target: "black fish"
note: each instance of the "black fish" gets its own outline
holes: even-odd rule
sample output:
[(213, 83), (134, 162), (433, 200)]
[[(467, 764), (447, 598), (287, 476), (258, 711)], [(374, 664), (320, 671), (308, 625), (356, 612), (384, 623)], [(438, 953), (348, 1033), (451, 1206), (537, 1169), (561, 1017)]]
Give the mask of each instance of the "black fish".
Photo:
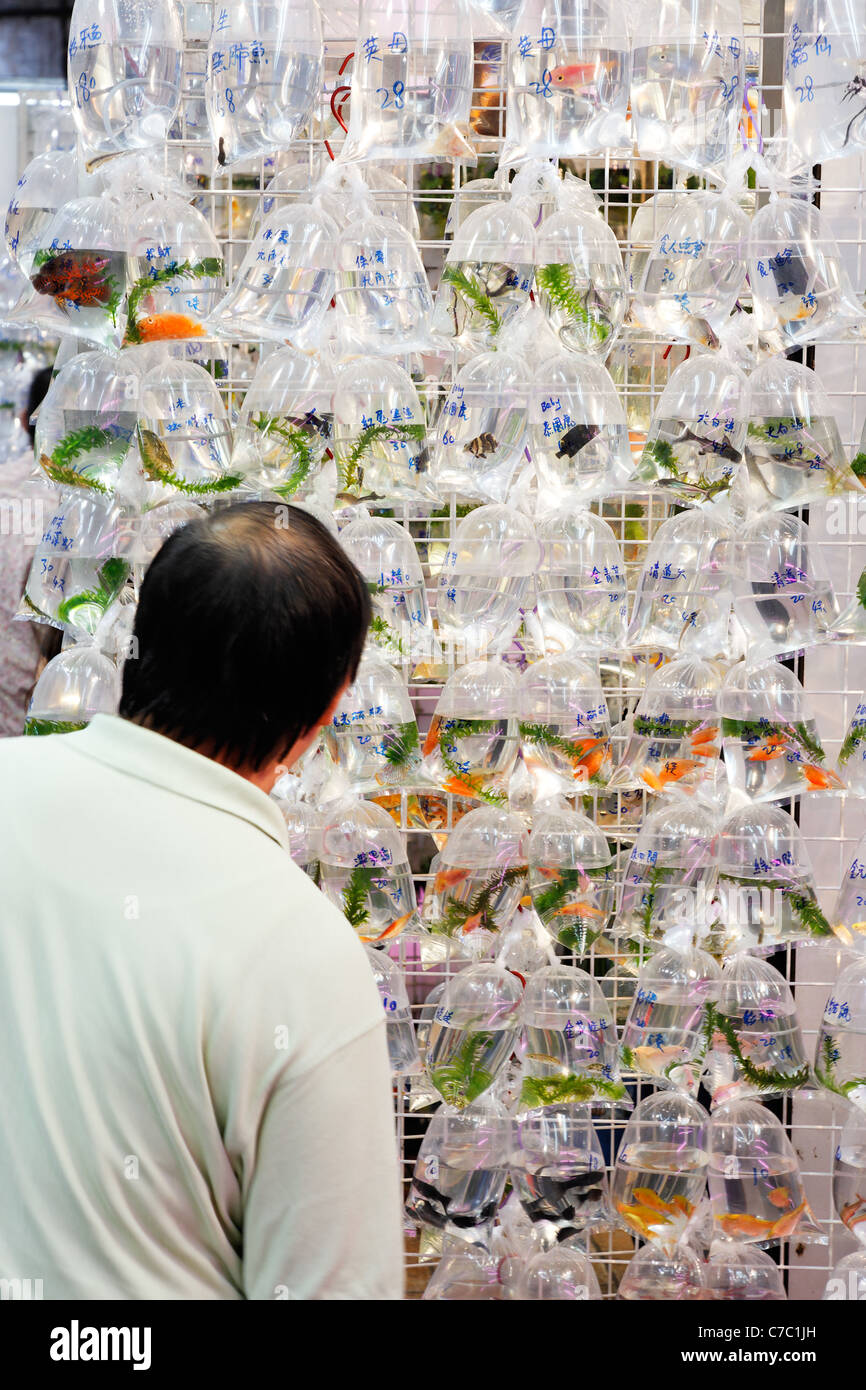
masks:
[(555, 457), (560, 458), (572, 458), (586, 446), (591, 440), (599, 435), (600, 431), (599, 426), (578, 424), (571, 427), (561, 438), (559, 448), (556, 452)]
[(226, 157), (223, 137), (220, 137), (218, 143), (218, 163), (220, 166), (224, 166), (226, 162)]
[(476, 437), (464, 446), (464, 451), (471, 453), (474, 457), (483, 459), (494, 453), (499, 446), (497, 441), (491, 433), (485, 432)]
[(329, 420), (321, 417), (311, 410), (306, 412), (302, 423), (307, 424), (324, 438), (330, 438), (331, 432), (331, 424)]

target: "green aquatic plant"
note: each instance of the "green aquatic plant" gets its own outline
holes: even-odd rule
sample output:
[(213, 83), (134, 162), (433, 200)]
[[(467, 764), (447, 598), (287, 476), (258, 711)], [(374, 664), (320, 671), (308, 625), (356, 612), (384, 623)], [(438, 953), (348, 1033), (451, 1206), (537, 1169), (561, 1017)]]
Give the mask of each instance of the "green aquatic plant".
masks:
[(446, 264), (442, 274), (442, 283), (448, 284), (469, 306), (477, 311), (487, 322), (491, 337), (496, 337), (501, 327), (501, 319), (490, 299), (474, 278), (458, 267)]
[(129, 447), (128, 441), (113, 431), (95, 426), (85, 426), (63, 436), (55, 446), (50, 456), (43, 453), (40, 457), (40, 465), (51, 480), (61, 485), (87, 488), (109, 495), (111, 490), (101, 483), (79, 473), (73, 462), (86, 453), (105, 448), (111, 449), (111, 463), (120, 464)]
[(672, 720), (665, 718), (658, 718), (635, 714), (633, 722), (634, 733), (643, 736), (682, 740), (699, 728), (699, 721)]
[(139, 425), (138, 430), (140, 455), (145, 475), (152, 480), (172, 487), (183, 494), (193, 496), (207, 496), (233, 490), (243, 482), (242, 474), (223, 474), (215, 478), (196, 482), (188, 482), (175, 473), (170, 455), (162, 439)]
[(130, 572), (130, 564), (118, 557), (109, 557), (97, 572), (98, 587), (71, 595), (58, 605), (58, 619), (62, 622), (72, 621), (72, 616), (77, 609), (84, 607), (96, 607), (105, 612), (120, 592)]
[(756, 1068), (743, 1053), (735, 1027), (729, 1019), (718, 1011), (712, 1003), (707, 1003), (707, 1027), (722, 1034), (745, 1080), (758, 1090), (763, 1092), (792, 1090), (807, 1083), (809, 1079), (809, 1066), (805, 1065), (792, 1073), (786, 1073), (773, 1069)]
[(546, 294), (552, 303), (575, 319), (590, 331), (600, 342), (604, 342), (610, 335), (610, 327), (590, 314), (582, 298), (573, 283), (570, 269), (565, 263), (553, 263), (536, 269), (536, 285), (539, 290)]
[(307, 431), (297, 427), (289, 427), (285, 421), (280, 418), (261, 414), (251, 421), (254, 428), (267, 437), (275, 435), (287, 446), (289, 457), (294, 460), (294, 466), (288, 478), (283, 482), (275, 485), (271, 490), (280, 496), (291, 497), (307, 479), (314, 465), (314, 457), (311, 445), (311, 438)]
[(474, 918), (478, 918), (478, 926), (490, 931), (497, 931), (500, 926), (491, 907), (491, 899), (505, 887), (524, 878), (528, 867), (523, 864), (512, 866), (504, 870), (495, 872), (477, 891), (472, 898), (462, 902), (454, 898), (448, 900), (441, 920), (435, 928), (447, 935), (453, 935)]
[(618, 1101), (625, 1095), (625, 1086), (602, 1078), (570, 1074), (563, 1077), (544, 1078), (524, 1077), (520, 1095), (520, 1104), (534, 1108), (551, 1105), (588, 1102), (599, 1096)]
[(55, 734), (64, 734), (79, 731), (87, 727), (87, 721), (75, 722), (27, 717), (23, 731), (25, 736), (39, 736)]
[(345, 461), (342, 465), (344, 486), (346, 490), (361, 487), (363, 480), (363, 471), (359, 466), (362, 460), (370, 451), (377, 441), (395, 438), (408, 439), (420, 444), (424, 441), (426, 434), (426, 427), (420, 423), (379, 423), (366, 427), (354, 442)]
[(825, 1034), (822, 1039), (820, 1051), (821, 1052), (822, 1066), (816, 1063), (815, 1072), (817, 1078), (825, 1088), (848, 1099), (852, 1090), (866, 1085), (866, 1077), (855, 1077), (845, 1082), (838, 1082), (835, 1073), (835, 1065), (838, 1058), (838, 1053), (832, 1036)]
[(419, 742), (417, 723), (413, 720), (400, 725), (386, 738), (384, 756), (386, 760), (392, 767), (397, 768), (403, 767), (412, 760), (417, 751)]
[(866, 723), (862, 723), (851, 728), (842, 743), (838, 757), (838, 765), (845, 766), (857, 749), (862, 741), (866, 740)]
[(342, 894), (343, 912), (352, 927), (359, 928), (369, 920), (369, 894), (373, 878), (377, 871), (375, 866), (357, 865), (352, 869)]
[(457, 1108), (462, 1108), (472, 1102), (492, 1084), (493, 1076), (489, 1071), (479, 1066), (480, 1059), (495, 1040), (495, 1035), (487, 1030), (468, 1034), (447, 1063), (432, 1069), (430, 1077), (433, 1084), (443, 1097), (446, 1103)]
[(496, 725), (495, 721), (462, 719), (449, 719), (444, 721), (440, 730), (438, 740), (439, 751), (444, 765), (451, 775), (464, 784), (475, 796), (489, 804), (500, 807), (506, 803), (507, 797), (504, 793), (492, 791), (481, 786), (478, 779), (462, 770), (454, 757), (454, 740), (494, 731)]
[(125, 342), (131, 344), (138, 344), (142, 341), (138, 318), (138, 312), (142, 299), (161, 285), (178, 278), (196, 279), (217, 277), (223, 273), (223, 261), (216, 257), (206, 257), (197, 262), (184, 261), (179, 263), (174, 260), (161, 269), (152, 271), (136, 280), (129, 291), (127, 299), (127, 322)]

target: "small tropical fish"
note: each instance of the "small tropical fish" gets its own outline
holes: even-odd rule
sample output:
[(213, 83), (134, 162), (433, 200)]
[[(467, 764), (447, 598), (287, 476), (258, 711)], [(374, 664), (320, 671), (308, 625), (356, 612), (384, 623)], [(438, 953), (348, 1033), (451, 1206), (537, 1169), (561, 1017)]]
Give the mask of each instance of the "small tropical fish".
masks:
[(464, 881), (469, 875), (469, 870), (464, 868), (454, 868), (439, 871), (436, 876), (434, 883), (434, 891), (439, 893)]
[(480, 927), (484, 916), (484, 912), (479, 912), (467, 918), (464, 924), (462, 930), (464, 934), (469, 934)]
[(746, 760), (750, 762), (767, 762), (777, 759), (783, 755), (785, 749), (769, 750), (765, 748), (760, 748), (748, 755)]
[(677, 1045), (664, 1045), (660, 1047), (639, 1046), (634, 1049), (634, 1056), (641, 1071), (659, 1075), (671, 1061), (678, 1057), (683, 1057), (683, 1048)]
[(477, 157), (475, 149), (457, 125), (452, 122), (443, 127), (432, 148), (430, 156), (434, 159), (462, 159), (474, 164)]
[(474, 457), (483, 459), (495, 452), (499, 446), (497, 441), (491, 433), (485, 432), (476, 437), (464, 446), (464, 451), (471, 453)]
[(561, 438), (559, 447), (554, 457), (559, 458), (567, 457), (572, 458), (578, 453), (594, 438), (600, 434), (600, 427), (596, 425), (576, 424), (569, 429)]
[(866, 1210), (862, 1211), (859, 1209), (866, 1208), (866, 1199), (855, 1193), (855, 1200), (843, 1205), (839, 1213), (842, 1222), (850, 1229), (866, 1219)]
[(532, 905), (532, 899), (531, 895), (524, 895), (519, 902), (519, 907), (522, 909), (529, 909)]
[(173, 474), (173, 466), (171, 457), (163, 440), (156, 434), (139, 426), (139, 450), (144, 471), (149, 478), (155, 481), (163, 481), (166, 474)]
[(226, 165), (226, 155), (223, 137), (219, 137), (218, 144), (218, 163), (221, 167)]
[(558, 915), (569, 917), (588, 918), (599, 918), (604, 915), (600, 910), (586, 903), (572, 903), (561, 907), (558, 911)]
[(542, 1062), (559, 1068), (563, 1067), (563, 1062), (561, 1058), (556, 1058), (550, 1054), (540, 1053), (526, 1053), (528, 1059)]
[(644, 769), (640, 774), (642, 778), (652, 790), (659, 792), (662, 790), (662, 785), (658, 776), (649, 769)]
[(805, 1199), (801, 1204), (772, 1224), (769, 1233), (772, 1237), (785, 1238), (793, 1234), (799, 1224), (802, 1217), (808, 1209), (808, 1203)]
[(633, 1188), (633, 1194), (637, 1199), (639, 1204), (649, 1208), (656, 1212), (666, 1215), (670, 1214), (671, 1208), (670, 1204), (662, 1200), (654, 1190), (647, 1187), (641, 1186)]
[(697, 444), (699, 454), (707, 455), (712, 454), (727, 461), (738, 463), (742, 461), (742, 453), (734, 448), (727, 440), (720, 442), (709, 439), (698, 434), (689, 428), (685, 428), (679, 437), (672, 441), (673, 446), (686, 442), (691, 442)]
[(159, 314), (149, 315), (139, 320), (137, 327), (140, 342), (144, 343), (204, 336), (204, 326), (182, 313), (164, 312)]
[(336, 494), (337, 499), (350, 505), (382, 500), (382, 496), (373, 492), (362, 495), (357, 495), (350, 492), (343, 491)]
[(834, 774), (828, 773), (808, 763), (803, 763), (802, 769), (812, 789), (821, 790), (842, 786), (839, 780)]
[(768, 1195), (768, 1199), (774, 1206), (783, 1210), (787, 1207), (791, 1205), (791, 1199), (789, 1191), (786, 1187), (775, 1187)]
[(110, 258), (96, 253), (89, 254), (73, 251), (59, 253), (47, 259), (31, 277), (31, 283), (37, 292), (53, 298), (58, 307), (65, 309), (68, 303), (79, 308), (106, 305), (111, 297), (113, 277), (105, 274)]
[(708, 725), (701, 729), (694, 731), (690, 737), (692, 745), (709, 742), (713, 740), (718, 736), (719, 730), (719, 726), (715, 725)]
[(441, 724), (441, 720), (438, 716), (432, 719), (424, 743), (423, 752), (424, 756), (429, 755), (437, 745), (438, 741)]
[(559, 882), (560, 880), (560, 872), (558, 869), (546, 866), (539, 866), (537, 870), (538, 873), (541, 877)]
[(573, 89), (577, 89), (598, 81), (605, 72), (611, 72), (616, 64), (610, 61), (604, 62), (597, 60), (592, 62), (574, 63), (557, 66), (550, 72), (549, 77), (550, 84), (555, 87)]
[(414, 914), (410, 912), (400, 917), (394, 921), (380, 933), (375, 936), (361, 936), (362, 942), (376, 942), (384, 940), (399, 934), (407, 924)]
[(478, 793), (476, 789), (469, 783), (455, 776), (451, 776), (447, 781), (443, 783), (443, 790), (449, 793), (456, 795), (470, 797), (477, 800)]
[(747, 1213), (724, 1213), (716, 1218), (717, 1222), (727, 1235), (751, 1237), (760, 1237), (768, 1235), (773, 1228), (774, 1223)]
[(692, 759), (675, 759), (666, 761), (658, 778), (660, 786), (664, 787), (668, 782), (680, 780), (696, 769), (700, 765)]

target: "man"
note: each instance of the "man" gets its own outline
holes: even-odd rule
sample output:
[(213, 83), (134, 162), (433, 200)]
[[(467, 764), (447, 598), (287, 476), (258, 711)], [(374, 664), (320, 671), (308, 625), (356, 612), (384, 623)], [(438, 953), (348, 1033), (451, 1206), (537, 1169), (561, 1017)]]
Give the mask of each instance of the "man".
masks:
[(0, 1278), (43, 1279), (44, 1298), (133, 1299), (395, 1299), (402, 1295), (399, 1187), (384, 1020), (365, 952), (342, 916), (289, 858), (283, 817), (267, 795), (281, 765), (290, 765), (308, 747), (356, 671), (370, 615), (368, 593), (357, 571), (319, 522), (296, 508), (257, 503), (220, 510), (177, 531), (154, 558), (142, 586), (131, 656), (124, 669), (120, 718), (100, 715), (80, 734), (6, 741), (0, 751)]

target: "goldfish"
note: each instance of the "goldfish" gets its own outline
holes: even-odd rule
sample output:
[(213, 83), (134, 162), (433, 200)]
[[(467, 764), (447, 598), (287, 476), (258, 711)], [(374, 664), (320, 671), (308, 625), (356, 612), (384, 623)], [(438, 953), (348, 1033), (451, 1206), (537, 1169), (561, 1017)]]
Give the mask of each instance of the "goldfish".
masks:
[(524, 895), (519, 902), (519, 907), (522, 909), (530, 908), (532, 905), (532, 899), (530, 895)]
[(633, 1194), (638, 1200), (639, 1204), (661, 1214), (668, 1215), (671, 1209), (670, 1204), (663, 1201), (653, 1189), (641, 1186), (633, 1188)]
[(550, 84), (554, 87), (574, 90), (598, 81), (605, 72), (612, 71), (615, 65), (611, 62), (603, 62), (596, 60), (591, 62), (575, 63), (557, 66), (550, 71), (549, 78)]
[(434, 881), (434, 892), (439, 893), (445, 889), (453, 887), (462, 882), (469, 876), (469, 870), (464, 868), (443, 869), (438, 872)]
[(750, 754), (749, 754), (746, 760), (752, 762), (765, 762), (777, 759), (783, 755), (785, 747), (772, 748), (765, 746), (761, 746)]
[(678, 781), (692, 772), (700, 765), (693, 760), (689, 759), (676, 759), (665, 762), (659, 777), (659, 783), (662, 788), (670, 781)]
[(361, 936), (362, 942), (375, 942), (384, 940), (399, 934), (407, 924), (414, 913), (410, 912), (400, 917), (391, 923), (380, 933), (375, 936)]
[(541, 877), (559, 882), (560, 880), (560, 871), (555, 868), (545, 866), (541, 866), (536, 870)]
[(470, 797), (477, 798), (477, 793), (470, 783), (455, 776), (451, 776), (447, 781), (443, 783), (443, 789), (452, 794)]
[(425, 741), (423, 748), (423, 753), (425, 757), (430, 754), (438, 743), (439, 734), (442, 720), (438, 717), (432, 719)]
[(718, 736), (719, 728), (717, 725), (709, 725), (694, 731), (690, 737), (690, 740), (693, 746), (713, 741)]
[(144, 317), (138, 323), (139, 342), (144, 343), (165, 340), (181, 339), (204, 336), (204, 327), (185, 314), (165, 312)]
[(469, 934), (481, 926), (484, 915), (482, 911), (467, 918), (463, 925), (462, 930), (464, 934)]
[(604, 914), (597, 908), (585, 903), (578, 902), (565, 905), (558, 910), (559, 915), (566, 916), (574, 916), (582, 918), (592, 917), (599, 918)]
[(862, 1198), (859, 1194), (855, 1194), (855, 1200), (843, 1205), (839, 1213), (841, 1219), (848, 1229), (853, 1229), (853, 1227), (866, 1219), (866, 1212), (859, 1209), (866, 1206), (866, 1199)]
[(770, 1226), (769, 1236), (780, 1238), (786, 1238), (793, 1234), (803, 1215), (808, 1209), (808, 1203), (805, 1199), (801, 1204), (783, 1216)]
[(641, 773), (641, 777), (651, 789), (658, 792), (662, 790), (662, 785), (658, 776), (648, 769), (644, 769)]
[(678, 1057), (683, 1057), (684, 1049), (677, 1045), (664, 1045), (660, 1047), (641, 1046), (634, 1048), (634, 1056), (641, 1071), (653, 1074), (661, 1074), (665, 1066)]
[(834, 786), (842, 786), (837, 777), (807, 763), (803, 763), (802, 769), (811, 789), (820, 790), (828, 789)]
[(754, 1216), (748, 1213), (724, 1213), (715, 1219), (726, 1235), (759, 1238), (767, 1236), (770, 1232), (774, 1223)]
[(775, 1206), (781, 1209), (788, 1207), (791, 1203), (790, 1193), (786, 1187), (775, 1187), (768, 1195), (768, 1200)]

